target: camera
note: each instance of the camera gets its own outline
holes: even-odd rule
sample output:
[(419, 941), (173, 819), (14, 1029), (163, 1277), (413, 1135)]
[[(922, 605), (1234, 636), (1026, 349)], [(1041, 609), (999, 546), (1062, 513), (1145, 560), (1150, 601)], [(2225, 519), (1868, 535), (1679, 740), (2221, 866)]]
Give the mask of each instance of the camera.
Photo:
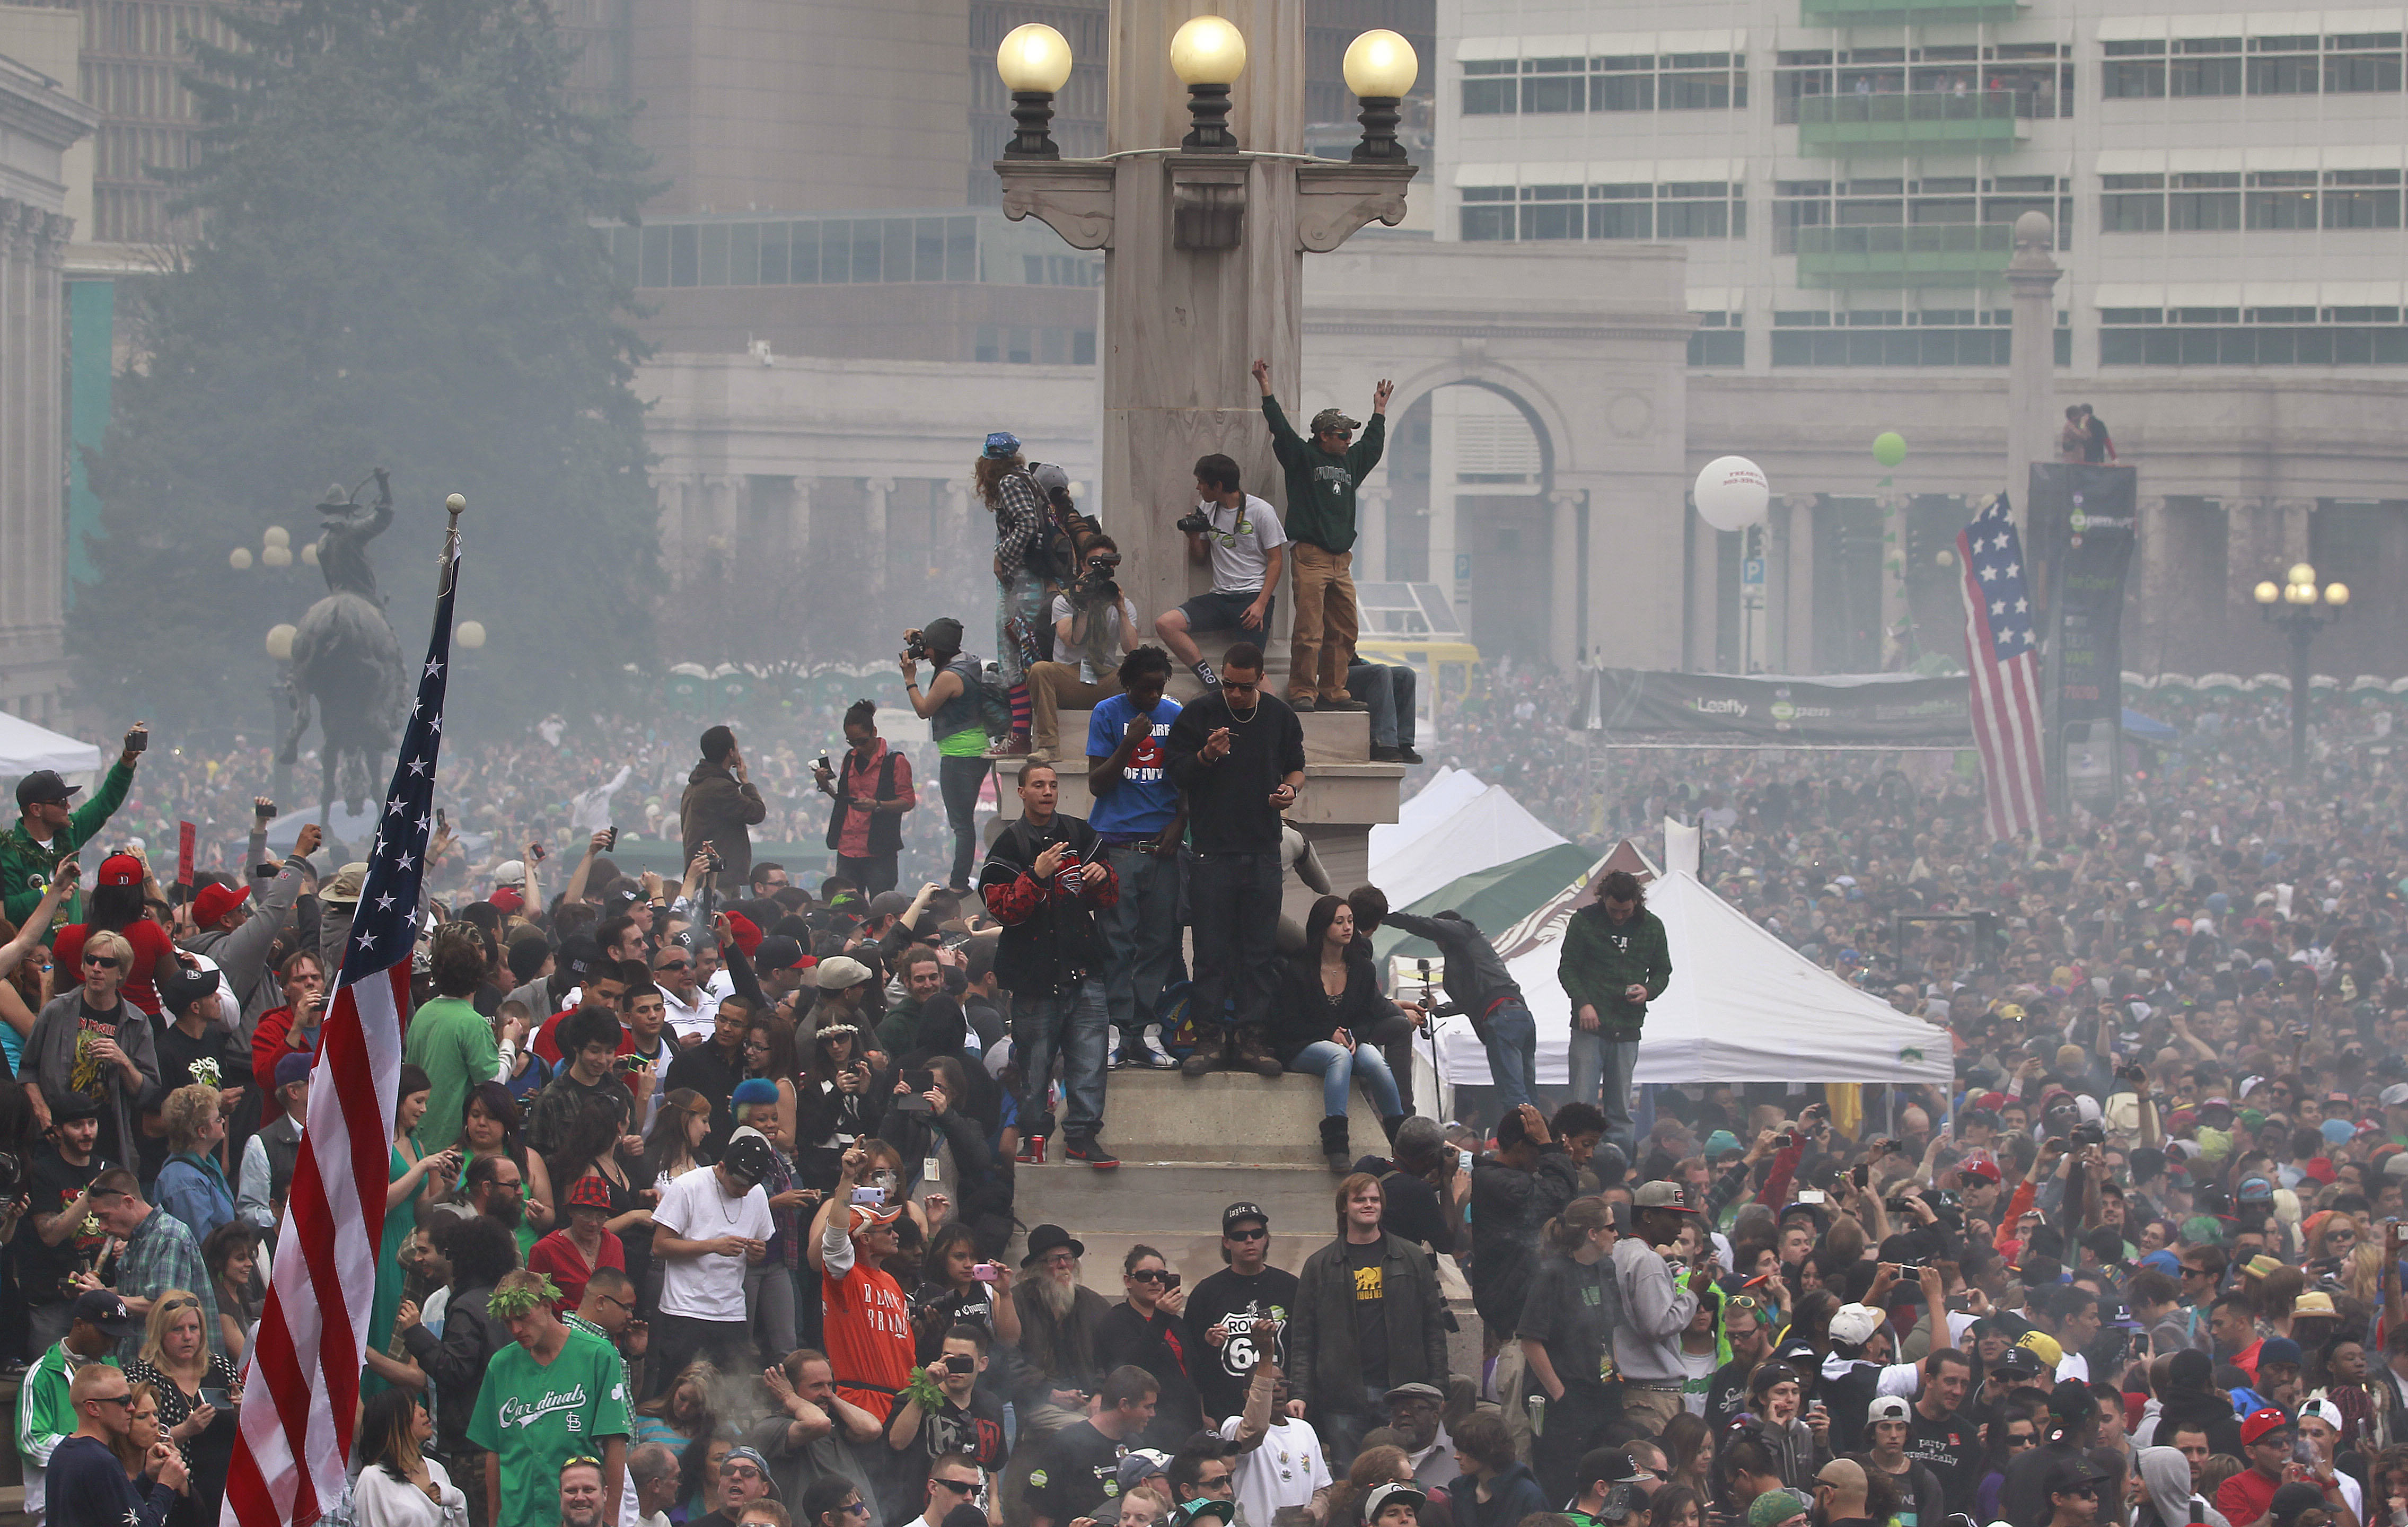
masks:
[(1175, 527), (1189, 534), (1199, 535), (1210, 534), (1214, 528), (1209, 518), (1199, 510), (1192, 510), (1175, 522)]
[(706, 844), (703, 850), (702, 857), (705, 869), (711, 872), (718, 872), (724, 869), (724, 860), (713, 844)]
[(1086, 559), (1086, 572), (1072, 588), (1072, 598), (1082, 603), (1117, 601), (1120, 592), (1113, 571), (1123, 560), (1118, 553), (1098, 551), (1090, 554)]
[(904, 655), (916, 662), (931, 660), (931, 653), (926, 644), (924, 637), (921, 632), (914, 631), (907, 634), (904, 648)]
[(975, 1371), (975, 1358), (958, 1354), (948, 1354), (941, 1359), (942, 1365), (947, 1372), (953, 1374), (968, 1374)]
[(2098, 1123), (2076, 1124), (2069, 1132), (2069, 1141), (2074, 1145), (2103, 1145), (2105, 1142), (2103, 1126)]
[(1884, 1202), (1885, 1210), (1892, 1214), (1909, 1214), (1913, 1212), (1910, 1206), (1911, 1195), (1900, 1194), (1885, 1198)]

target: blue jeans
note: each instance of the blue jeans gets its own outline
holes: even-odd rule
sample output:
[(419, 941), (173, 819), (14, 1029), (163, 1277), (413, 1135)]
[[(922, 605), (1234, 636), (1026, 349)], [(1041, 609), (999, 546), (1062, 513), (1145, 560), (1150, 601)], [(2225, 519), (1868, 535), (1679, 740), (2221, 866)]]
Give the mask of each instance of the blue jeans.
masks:
[(1122, 844), (1106, 847), (1107, 861), (1118, 879), (1118, 904), (1100, 913), (1097, 919), (1105, 953), (1102, 973), (1111, 1024), (1123, 1030), (1124, 1044), (1134, 1044), (1146, 1024), (1153, 1021), (1164, 987), (1179, 956), (1182, 929), (1179, 917), (1181, 866), (1178, 857), (1141, 852), (1137, 845)]
[(939, 786), (948, 823), (954, 839), (954, 854), (949, 885), (957, 887), (972, 886), (971, 872), (977, 849), (976, 804), (991, 761), (982, 756), (942, 756), (939, 760)]
[(1046, 618), (1047, 598), (1043, 579), (1023, 567), (1000, 582), (997, 618), (996, 661), (999, 674), (1007, 684), (1018, 685), (1025, 681), (1026, 665), (1051, 653), (1053, 632)]
[(1535, 1021), (1524, 1002), (1512, 1000), (1497, 1006), (1479, 1027), (1489, 1063), (1493, 1084), (1499, 1091), (1501, 1110), (1511, 1110), (1524, 1103), (1536, 1103), (1535, 1047), (1536, 1040)]
[(1635, 1144), (1635, 1130), (1630, 1108), (1631, 1083), (1639, 1046), (1638, 1042), (1615, 1040), (1581, 1030), (1576, 1015), (1570, 1032), (1570, 1074), (1573, 1100), (1598, 1104), (1607, 1122), (1605, 1138), (1631, 1157)]
[(1326, 1116), (1344, 1117), (1349, 1110), (1350, 1079), (1358, 1075), (1362, 1077), (1377, 1110), (1383, 1118), (1393, 1118), (1403, 1112), (1397, 1086), (1385, 1059), (1376, 1045), (1362, 1042), (1351, 1052), (1334, 1041), (1320, 1041), (1307, 1046), (1287, 1064), (1289, 1072), (1321, 1075), (1324, 1088)]
[(1381, 747), (1412, 746), (1415, 736), (1417, 674), (1410, 666), (1372, 664), (1357, 661), (1348, 669), (1347, 683), (1350, 695), (1369, 705), (1370, 742)]
[(1020, 1116), (1024, 1135), (1043, 1132), (1051, 1074), (1057, 1053), (1063, 1061), (1066, 1113), (1061, 1128), (1071, 1138), (1091, 1137), (1097, 1131), (1104, 1104), (1108, 1015), (1101, 981), (1087, 975), (1056, 995), (1014, 996), (1010, 1018), (1015, 1058), (1025, 1072)]
[(1198, 1025), (1223, 1022), (1225, 1001), (1235, 1001), (1235, 1025), (1263, 1025), (1268, 1018), (1283, 873), (1280, 854), (1272, 851), (1249, 854), (1190, 854), (1187, 862), (1188, 890), (1194, 953), (1190, 1010)]

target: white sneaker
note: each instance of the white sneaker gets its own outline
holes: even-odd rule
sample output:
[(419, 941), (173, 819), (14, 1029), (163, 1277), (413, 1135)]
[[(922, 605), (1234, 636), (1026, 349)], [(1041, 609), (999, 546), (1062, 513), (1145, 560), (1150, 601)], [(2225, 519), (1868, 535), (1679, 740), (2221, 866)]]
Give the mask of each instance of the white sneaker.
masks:
[(1149, 1026), (1142, 1042), (1142, 1052), (1145, 1063), (1154, 1069), (1175, 1069), (1179, 1062), (1166, 1051), (1160, 1041), (1160, 1025)]

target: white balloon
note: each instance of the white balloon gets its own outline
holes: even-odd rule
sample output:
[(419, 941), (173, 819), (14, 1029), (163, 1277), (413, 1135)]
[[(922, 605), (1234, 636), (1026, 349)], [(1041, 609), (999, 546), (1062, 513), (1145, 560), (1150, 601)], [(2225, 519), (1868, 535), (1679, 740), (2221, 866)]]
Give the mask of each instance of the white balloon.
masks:
[(1711, 461), (1699, 473), (1694, 485), (1694, 499), (1700, 517), (1719, 531), (1737, 531), (1766, 521), (1770, 497), (1769, 483), (1760, 468), (1749, 459), (1732, 454)]

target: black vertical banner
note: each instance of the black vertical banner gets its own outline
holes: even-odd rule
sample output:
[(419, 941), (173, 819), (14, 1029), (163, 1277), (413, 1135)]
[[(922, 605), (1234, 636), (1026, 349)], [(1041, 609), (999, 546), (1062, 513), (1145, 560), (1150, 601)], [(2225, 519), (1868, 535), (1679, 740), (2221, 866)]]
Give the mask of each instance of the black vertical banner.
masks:
[(2121, 699), (2120, 628), (2126, 579), (2137, 538), (2136, 474), (2130, 467), (2037, 462), (2031, 467), (2028, 547), (2042, 565), (2047, 638), (2043, 657), (2051, 745), (2047, 753), (2053, 809), (2061, 813), (2070, 803), (2102, 812), (2115, 804), (2120, 787)]

